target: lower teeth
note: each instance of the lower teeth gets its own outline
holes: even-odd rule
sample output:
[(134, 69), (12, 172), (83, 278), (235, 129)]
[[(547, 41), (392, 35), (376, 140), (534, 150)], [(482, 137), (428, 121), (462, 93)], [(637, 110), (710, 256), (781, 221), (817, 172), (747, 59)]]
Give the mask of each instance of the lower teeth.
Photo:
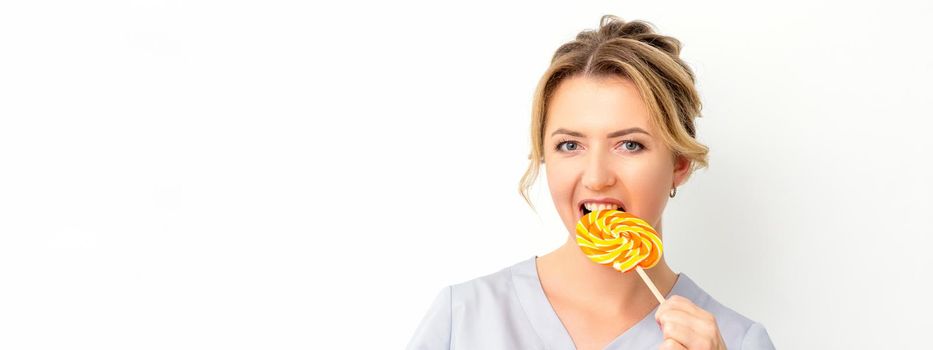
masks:
[[(592, 212), (592, 211), (585, 208), (583, 210), (583, 215), (586, 215)], [(625, 212), (625, 210), (621, 208), (611, 209), (611, 208), (609, 209), (604, 209), (607, 210), (615, 210), (623, 212)]]

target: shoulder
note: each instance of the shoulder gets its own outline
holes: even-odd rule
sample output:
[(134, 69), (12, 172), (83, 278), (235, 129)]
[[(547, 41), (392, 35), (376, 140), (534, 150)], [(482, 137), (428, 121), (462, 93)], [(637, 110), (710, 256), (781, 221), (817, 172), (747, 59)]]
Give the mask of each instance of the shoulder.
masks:
[(484, 275), (462, 282), (454, 284), (448, 286), (451, 301), (453, 305), (461, 304), (477, 305), (492, 304), (499, 304), (508, 302), (514, 298), (515, 294), (514, 285), (515, 285), (514, 278), (520, 278), (523, 270), (531, 260), (523, 260), (512, 265)]
[(710, 295), (685, 274), (681, 273), (679, 278), (685, 279), (679, 284), (679, 288), (671, 293), (676, 294), (689, 298), (694, 304), (712, 314), (716, 319), (720, 332), (730, 349), (775, 349), (764, 326), (764, 325), (724, 305)]
[(524, 285), (528, 282), (519, 276), (527, 275), (528, 268), (534, 271), (533, 260), (529, 259), (491, 273), (463, 282), (449, 285), (441, 290), (434, 303), (409, 345), (409, 349), (441, 349), (464, 348), (491, 349), (535, 349), (544, 347), (527, 318), (516, 284)]

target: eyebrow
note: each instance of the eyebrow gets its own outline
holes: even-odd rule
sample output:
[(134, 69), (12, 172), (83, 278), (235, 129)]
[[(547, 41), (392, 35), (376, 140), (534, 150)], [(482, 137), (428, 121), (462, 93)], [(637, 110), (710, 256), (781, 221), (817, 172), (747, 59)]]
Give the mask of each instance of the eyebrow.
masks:
[[(638, 127), (631, 128), (625, 129), (606, 134), (608, 138), (613, 138), (622, 136), (633, 133), (643, 133), (649, 136), (652, 136), (646, 131)], [(580, 137), (585, 137), (585, 135), (579, 132), (569, 130), (561, 128), (553, 132), (551, 136), (558, 134), (566, 134), (571, 136)]]

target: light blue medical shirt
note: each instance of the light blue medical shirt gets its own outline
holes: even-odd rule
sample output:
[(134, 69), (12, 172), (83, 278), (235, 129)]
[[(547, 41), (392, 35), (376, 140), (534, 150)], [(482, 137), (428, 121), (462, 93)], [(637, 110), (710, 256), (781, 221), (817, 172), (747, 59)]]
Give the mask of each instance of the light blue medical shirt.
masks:
[[(575, 350), (574, 343), (547, 299), (537, 275), (536, 256), (489, 275), (446, 287), (441, 291), (422, 320), (408, 346), (408, 350), (438, 349), (480, 350), (510, 349)], [(719, 303), (697, 285), (685, 273), (680, 273), (670, 293), (666, 296), (679, 295), (687, 298), (695, 304), (715, 316), (719, 329), (728, 349), (775, 349), (766, 330), (761, 324), (749, 319)], [(663, 341), (663, 335), (654, 318), (656, 306), (643, 319), (612, 341), (605, 349), (657, 349)]]

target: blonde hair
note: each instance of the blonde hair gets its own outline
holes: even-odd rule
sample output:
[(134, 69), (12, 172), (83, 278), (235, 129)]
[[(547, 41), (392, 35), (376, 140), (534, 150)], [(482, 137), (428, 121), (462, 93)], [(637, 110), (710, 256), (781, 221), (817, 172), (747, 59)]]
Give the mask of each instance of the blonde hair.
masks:
[(639, 90), (651, 116), (651, 124), (660, 132), (663, 143), (672, 151), (675, 160), (681, 155), (691, 161), (687, 179), (694, 170), (707, 167), (708, 147), (697, 141), (694, 123), (695, 117), (700, 117), (701, 103), (695, 87), (694, 73), (679, 57), (681, 42), (675, 38), (655, 33), (650, 23), (637, 20), (627, 22), (613, 15), (603, 15), (598, 30), (586, 30), (579, 33), (574, 40), (564, 44), (557, 49), (548, 68), (538, 83), (533, 100), (531, 127), (531, 152), (529, 156), (529, 165), (519, 184), (519, 191), (529, 205), (534, 208), (527, 192), (536, 180), (540, 166), (544, 162), (543, 137), (549, 98), (564, 79), (577, 76), (600, 78), (618, 76), (631, 80)]

